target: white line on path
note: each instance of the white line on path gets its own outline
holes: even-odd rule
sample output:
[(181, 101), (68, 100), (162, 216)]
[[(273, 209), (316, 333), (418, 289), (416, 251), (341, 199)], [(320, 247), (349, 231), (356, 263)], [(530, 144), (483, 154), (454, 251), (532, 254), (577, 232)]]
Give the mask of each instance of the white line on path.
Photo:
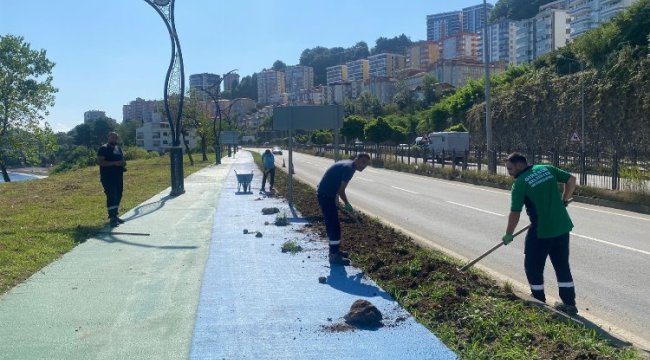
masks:
[(591, 211), (621, 216), (645, 221), (650, 221), (650, 218), (646, 218), (637, 216), (628, 215), (615, 212), (594, 209), (585, 207), (579, 206), (572, 204), (571, 207), (573, 207)]
[(574, 233), (575, 232), (571, 232), (571, 235), (598, 242), (612, 246), (641, 253), (646, 255), (650, 255), (650, 252), (618, 244), (591, 237)]
[(472, 209), (478, 211), (494, 215), (502, 217), (506, 216), (505, 215), (485, 210), (467, 205), (462, 204), (450, 201), (446, 201), (449, 203), (459, 206)]
[(370, 182), (374, 182), (376, 181), (360, 177), (358, 179), (363, 181)]
[(399, 187), (393, 186), (390, 187), (397, 189), (398, 190), (399, 190), (409, 193), (419, 195), (419, 193), (405, 189)]

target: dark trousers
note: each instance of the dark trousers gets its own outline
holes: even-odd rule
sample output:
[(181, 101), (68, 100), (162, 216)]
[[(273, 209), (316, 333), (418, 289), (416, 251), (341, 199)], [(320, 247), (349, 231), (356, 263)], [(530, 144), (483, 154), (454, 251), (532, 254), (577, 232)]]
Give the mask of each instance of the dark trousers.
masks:
[(267, 176), (269, 177), (269, 181), (270, 189), (273, 189), (274, 187), (275, 172), (275, 168), (271, 168), (273, 169), (267, 169), (263, 172), (262, 185), (262, 189), (264, 189), (266, 184)]
[(339, 249), (341, 238), (341, 231), (336, 200), (336, 197), (330, 197), (318, 195), (318, 201), (324, 217), (327, 235), (329, 239), (329, 247), (330, 253), (335, 253), (339, 251)]
[(575, 291), (569, 263), (569, 233), (564, 234), (557, 237), (540, 239), (536, 235), (536, 229), (530, 228), (527, 234), (525, 244), (525, 258), (524, 263), (526, 275), (530, 285), (532, 296), (541, 301), (545, 302), (544, 284), (543, 273), (547, 257), (549, 256), (555, 271), (559, 288), (559, 295), (564, 304), (571, 305), (575, 305)]
[(108, 177), (110, 178), (100, 179), (106, 195), (106, 204), (109, 218), (112, 217), (117, 217), (120, 203), (122, 197), (123, 191), (123, 177)]

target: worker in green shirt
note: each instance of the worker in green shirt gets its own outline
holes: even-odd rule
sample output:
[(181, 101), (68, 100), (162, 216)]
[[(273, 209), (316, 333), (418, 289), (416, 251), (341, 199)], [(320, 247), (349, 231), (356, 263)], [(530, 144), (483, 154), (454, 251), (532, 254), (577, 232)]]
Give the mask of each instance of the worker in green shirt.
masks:
[[(559, 293), (562, 303), (556, 303), (555, 308), (566, 313), (573, 315), (577, 313), (575, 298), (575, 290), (569, 263), (569, 234), (574, 226), (567, 212), (566, 206), (576, 187), (576, 178), (567, 172), (550, 165), (529, 165), (525, 157), (517, 152), (509, 155), (505, 164), (508, 172), (515, 180), (512, 186), (511, 195), (511, 207), (506, 232), (502, 239), (505, 246), (513, 240), (513, 233), (519, 221), (524, 204), (531, 223), (525, 239), (525, 254), (524, 267), (533, 297), (540, 301), (545, 302), (543, 270), (548, 256), (555, 270), (559, 289)], [(562, 195), (558, 190), (558, 183), (563, 183), (564, 187)]]

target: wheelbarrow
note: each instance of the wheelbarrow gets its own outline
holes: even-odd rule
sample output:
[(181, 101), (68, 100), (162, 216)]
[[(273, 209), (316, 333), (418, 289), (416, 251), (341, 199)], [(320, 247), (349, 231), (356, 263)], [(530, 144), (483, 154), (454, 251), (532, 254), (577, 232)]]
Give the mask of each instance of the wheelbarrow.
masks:
[(235, 173), (237, 178), (238, 184), (238, 192), (241, 192), (242, 187), (244, 193), (250, 192), (251, 188), (251, 183), (253, 176), (253, 172), (244, 174), (238, 174), (235, 169), (234, 171)]

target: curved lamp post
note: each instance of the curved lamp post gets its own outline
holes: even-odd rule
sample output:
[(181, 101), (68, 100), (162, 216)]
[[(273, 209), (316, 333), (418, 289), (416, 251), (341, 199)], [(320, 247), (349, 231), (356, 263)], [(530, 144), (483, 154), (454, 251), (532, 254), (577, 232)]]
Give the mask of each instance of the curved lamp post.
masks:
[[(164, 105), (166, 116), (170, 126), (172, 141), (172, 146), (170, 150), (171, 176), (171, 196), (176, 196), (184, 193), (183, 158), (183, 154), (180, 140), (182, 125), (182, 113), (184, 97), (184, 71), (182, 55), (180, 44), (176, 31), (174, 19), (174, 4), (175, 0), (143, 0), (148, 4), (158, 13), (163, 20), (168, 30), (171, 41), (171, 58), (165, 80), (164, 97)], [(170, 109), (169, 95), (178, 96), (178, 102)]]
[[(584, 81), (581, 77), (580, 85), (581, 107), (581, 135), (580, 139), (581, 147), (581, 166), (580, 177), (579, 181), (580, 185), (586, 185), (586, 165), (585, 142), (585, 100), (584, 85)], [(574, 62), (579, 64), (581, 75), (586, 67), (583, 62), (573, 58), (567, 57), (563, 55), (557, 55), (557, 58)]]
[[(215, 107), (215, 118), (213, 124), (213, 132), (215, 136), (215, 151), (216, 159), (215, 164), (221, 164), (221, 149), (220, 138), (222, 130), (222, 119), (221, 110), (218, 103), (219, 97), (219, 93), (220, 85), (223, 79), (228, 75), (239, 70), (233, 69), (222, 76), (219, 81), (206, 89), (202, 88), (197, 88), (207, 94), (214, 103)], [(217, 119), (219, 120), (219, 124), (218, 131), (216, 125)], [(215, 90), (217, 91), (210, 91)]]

